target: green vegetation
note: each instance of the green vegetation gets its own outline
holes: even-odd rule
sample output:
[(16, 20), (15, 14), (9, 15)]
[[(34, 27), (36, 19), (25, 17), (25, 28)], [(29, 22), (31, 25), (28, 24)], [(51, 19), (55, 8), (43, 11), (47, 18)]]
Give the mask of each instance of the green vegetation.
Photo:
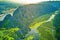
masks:
[(32, 30), (32, 28), (35, 29), (33, 28), (38, 28), (38, 26), (39, 26), (44, 23), (44, 22), (50, 18), (51, 14), (45, 14), (47, 15), (43, 15), (33, 20), (31, 24), (29, 26)]
[(16, 35), (18, 35), (14, 33), (21, 29), (17, 28), (10, 28), (12, 29), (1, 28), (0, 31), (0, 40), (15, 40), (14, 37)]
[(53, 21), (50, 22), (42, 24), (38, 29), (37, 29), (40, 35), (40, 39), (43, 40), (56, 40), (55, 36), (56, 32), (54, 26), (53, 25)]
[[(29, 27), (32, 29), (36, 28), (38, 30), (35, 32), (38, 32), (40, 39), (41, 40), (58, 40), (55, 38), (56, 32), (54, 25), (53, 26), (54, 19), (48, 22), (44, 22), (47, 21), (51, 16), (51, 15), (55, 13), (55, 12), (51, 14), (48, 14), (41, 16), (38, 18), (33, 20), (33, 21)], [(42, 24), (41, 25), (41, 23), (42, 23)], [(39, 25), (39, 26), (38, 27), (38, 25)]]
[[(56, 40), (55, 35), (56, 33), (55, 27), (53, 25), (54, 20), (50, 21), (50, 22), (47, 22), (42, 24), (35, 29), (37, 29), (36, 32), (38, 32), (39, 35), (38, 35), (39, 36), (39, 40)], [(3, 26), (5, 26), (5, 27), (0, 29), (0, 40), (17, 40), (15, 39), (17, 37), (18, 38), (22, 37), (22, 35), (21, 34), (16, 33), (17, 31), (20, 30), (20, 28), (10, 28), (10, 29), (7, 29), (9, 23), (10, 23), (10, 20), (5, 20), (4, 22), (5, 22)], [(43, 15), (38, 18), (37, 18), (33, 20), (29, 27), (30, 28), (30, 26), (32, 26), (32, 30), (34, 28), (33, 26), (34, 26), (35, 23), (42, 22), (48, 20), (50, 18), (51, 14), (46, 14), (46, 15)], [(29, 35), (28, 37), (25, 37), (23, 40), (34, 40), (34, 35)], [(7, 26), (7, 27), (6, 26)], [(5, 28), (6, 27), (6, 28)]]

